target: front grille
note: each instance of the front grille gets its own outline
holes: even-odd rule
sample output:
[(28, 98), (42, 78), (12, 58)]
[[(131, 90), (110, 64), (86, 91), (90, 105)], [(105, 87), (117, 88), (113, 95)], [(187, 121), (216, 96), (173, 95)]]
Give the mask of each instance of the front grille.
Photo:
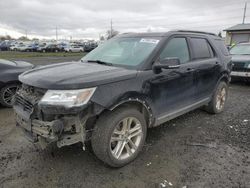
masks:
[(43, 95), (45, 94), (46, 90), (44, 90), (39, 88), (31, 87), (33, 86), (22, 85), (22, 87), (17, 93), (15, 98), (15, 102), (14, 105), (18, 106), (23, 110), (29, 113), (32, 113), (36, 104), (40, 101)]
[(15, 98), (15, 105), (21, 106), (23, 109), (23, 110), (29, 112), (27, 113), (32, 113), (33, 109), (33, 104), (27, 100), (22, 97), (21, 95), (17, 94)]
[(233, 66), (232, 71), (241, 72), (250, 72), (250, 69), (245, 68), (246, 63), (242, 62), (233, 62)]

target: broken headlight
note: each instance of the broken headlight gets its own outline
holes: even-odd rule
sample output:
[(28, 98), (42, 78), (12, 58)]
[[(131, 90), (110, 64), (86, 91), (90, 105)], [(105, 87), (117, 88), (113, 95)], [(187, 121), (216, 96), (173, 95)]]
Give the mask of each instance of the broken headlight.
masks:
[(96, 89), (97, 88), (87, 88), (89, 89), (71, 90), (48, 90), (43, 97), (40, 102), (40, 104), (45, 105), (51, 105), (69, 107), (67, 108), (79, 106), (89, 103), (88, 102), (94, 93)]

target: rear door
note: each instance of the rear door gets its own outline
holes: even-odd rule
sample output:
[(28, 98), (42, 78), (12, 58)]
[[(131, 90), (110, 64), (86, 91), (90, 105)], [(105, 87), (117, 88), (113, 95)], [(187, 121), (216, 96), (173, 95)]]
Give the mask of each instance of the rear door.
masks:
[(220, 60), (217, 56), (215, 52), (215, 51), (207, 38), (197, 37), (191, 37), (189, 38), (191, 45), (192, 61), (195, 65), (194, 70), (195, 68), (195, 76), (197, 80), (197, 85), (196, 94), (195, 96), (196, 100), (201, 100), (205, 98), (211, 97), (212, 94), (215, 87), (220, 76)]

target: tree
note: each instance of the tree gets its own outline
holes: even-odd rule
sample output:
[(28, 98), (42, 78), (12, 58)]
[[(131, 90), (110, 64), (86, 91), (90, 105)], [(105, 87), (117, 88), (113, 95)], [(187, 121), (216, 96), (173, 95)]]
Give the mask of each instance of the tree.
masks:
[(0, 40), (11, 40), (13, 38), (9, 35), (5, 35), (7, 36), (0, 36)]
[(100, 36), (100, 41), (104, 41), (105, 40), (104, 36)]
[(112, 33), (111, 30), (108, 30), (106, 34), (107, 35), (107, 39), (110, 39), (115, 36), (119, 34), (119, 32), (115, 30), (112, 29)]
[(17, 39), (23, 41), (28, 41), (30, 39), (26, 38), (28, 37), (22, 36)]

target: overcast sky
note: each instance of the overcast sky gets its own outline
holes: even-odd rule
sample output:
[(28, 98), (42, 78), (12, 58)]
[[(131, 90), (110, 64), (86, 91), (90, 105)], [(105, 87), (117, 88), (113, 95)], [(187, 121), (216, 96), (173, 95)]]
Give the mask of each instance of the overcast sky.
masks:
[[(10, 35), (14, 37), (19, 37), (23, 35), (27, 32), (28, 37), (51, 38), (55, 38), (56, 26), (58, 29), (58, 37), (65, 39), (71, 36), (74, 38), (97, 38), (110, 28), (110, 21), (113, 20), (113, 27), (121, 33), (126, 32), (167, 31), (173, 29), (188, 29), (208, 31), (217, 33), (230, 26), (242, 22), (243, 10), (245, 0), (0, 0), (0, 35)], [(246, 21), (250, 21), (250, 1)]]

